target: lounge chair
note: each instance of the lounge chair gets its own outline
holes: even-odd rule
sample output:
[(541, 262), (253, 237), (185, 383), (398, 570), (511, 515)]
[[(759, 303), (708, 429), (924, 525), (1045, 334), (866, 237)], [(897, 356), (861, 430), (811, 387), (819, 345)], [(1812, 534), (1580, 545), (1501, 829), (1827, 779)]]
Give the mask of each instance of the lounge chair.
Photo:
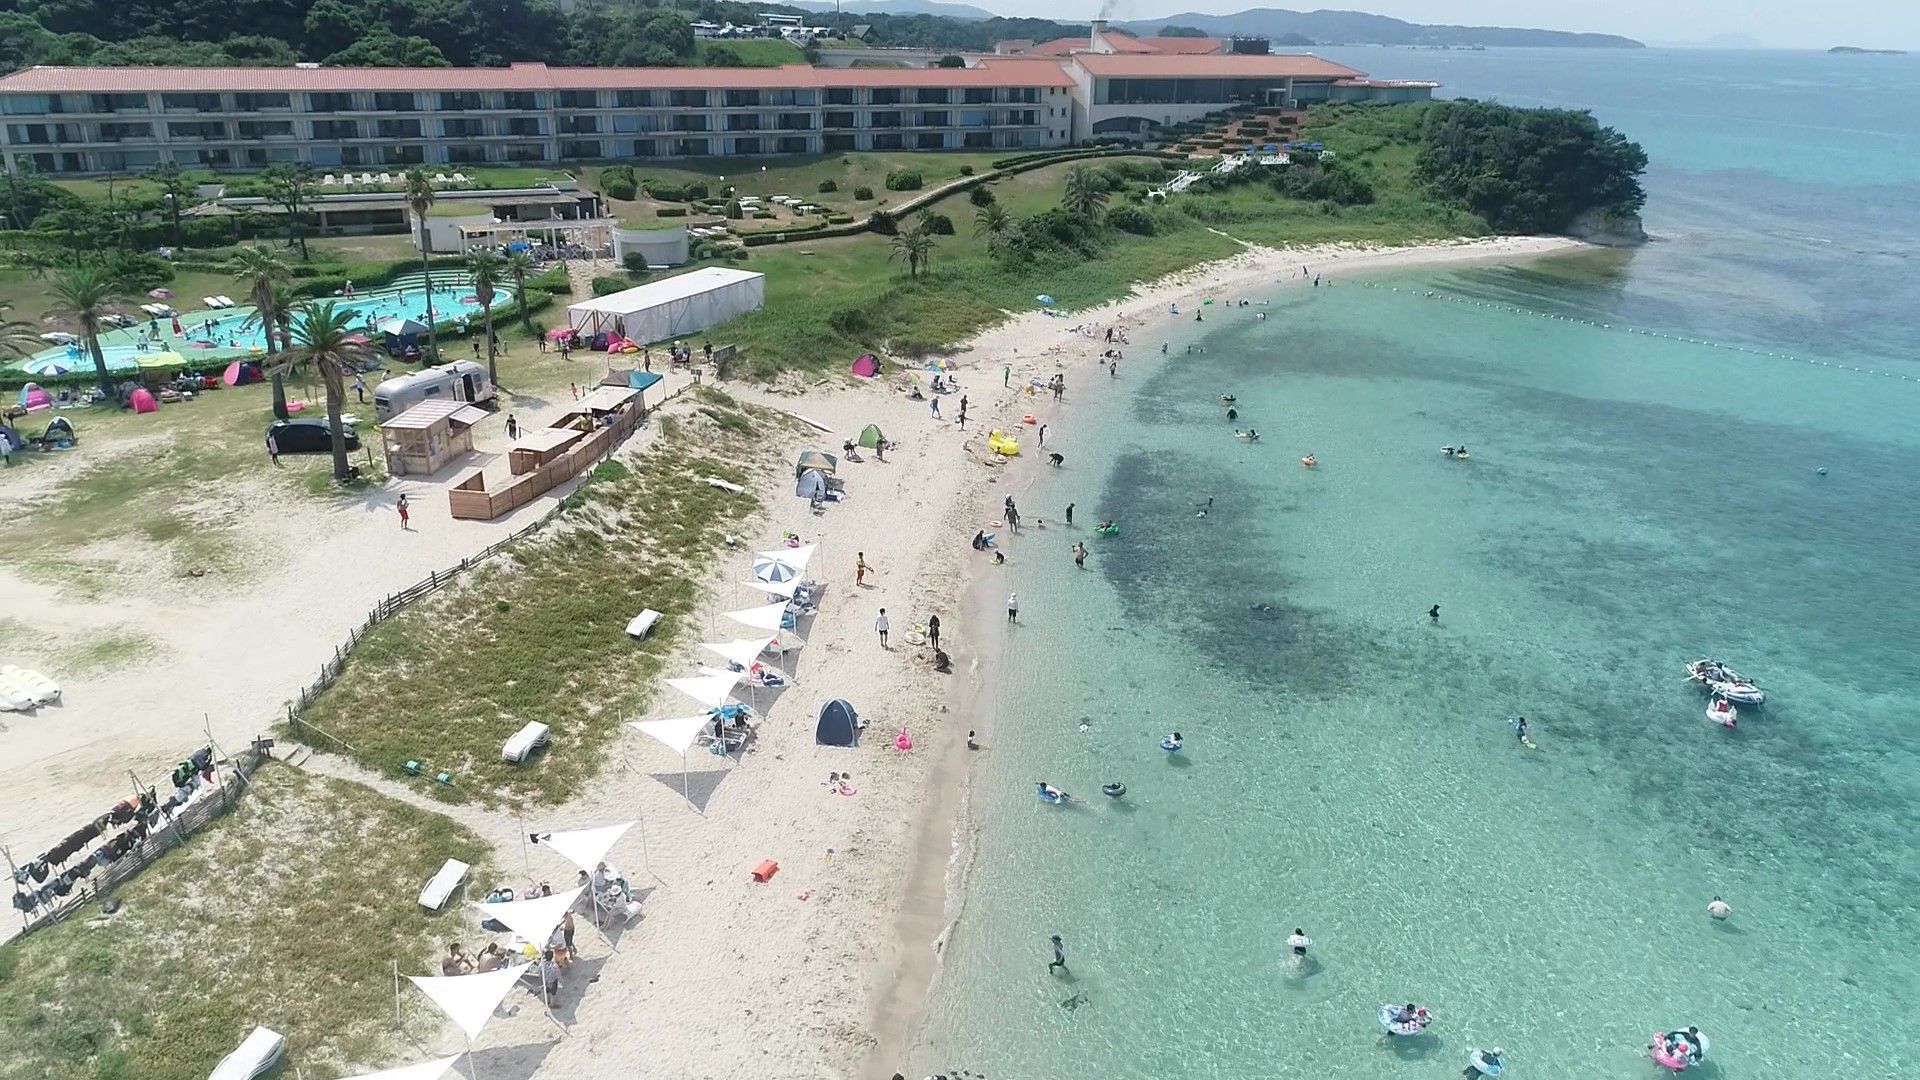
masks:
[(322, 186), (335, 186), (337, 182), (335, 175), (330, 173), (323, 175), (321, 182)]
[(284, 1050), (284, 1039), (280, 1034), (264, 1027), (256, 1027), (249, 1033), (237, 1049), (222, 1059), (209, 1076), (209, 1080), (251, 1080), (264, 1075), (276, 1066)]
[(444, 173), (436, 173), (431, 179), (431, 183), (437, 185), (445, 185), (451, 182), (450, 178)]
[(464, 184), (470, 182), (468, 177), (463, 172), (455, 172), (452, 177), (454, 182)]
[(359, 182), (364, 185), (372, 186), (375, 182), (372, 174), (363, 171), (360, 175)]
[(378, 182), (382, 184), (390, 184), (394, 182), (392, 176), (386, 172), (381, 172), (377, 178)]
[(466, 879), (471, 871), (470, 865), (455, 859), (448, 859), (423, 888), (419, 896), (420, 905), (431, 912), (441, 910)]
[(626, 632), (631, 638), (642, 639), (648, 635), (662, 617), (661, 613), (652, 609), (645, 609), (627, 624)]
[(549, 725), (538, 722), (529, 722), (505, 742), (502, 753), (504, 761), (511, 763), (522, 763), (538, 748), (549, 744)]

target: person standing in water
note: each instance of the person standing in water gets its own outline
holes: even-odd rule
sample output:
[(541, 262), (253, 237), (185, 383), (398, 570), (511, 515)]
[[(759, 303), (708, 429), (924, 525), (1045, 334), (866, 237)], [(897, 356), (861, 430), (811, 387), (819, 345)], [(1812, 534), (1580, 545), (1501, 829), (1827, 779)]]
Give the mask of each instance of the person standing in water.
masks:
[(1065, 512), (1065, 521), (1070, 528), (1073, 524), (1073, 517), (1075, 504), (1070, 502), (1067, 506)]
[(1017, 623), (1019, 608), (1017, 593), (1010, 593), (1007, 602), (1007, 610), (1009, 623)]
[(1306, 936), (1302, 928), (1296, 927), (1287, 940), (1291, 956), (1291, 963), (1297, 967), (1303, 965), (1306, 961), (1308, 947), (1312, 944), (1311, 939)]
[(1440, 606), (1434, 603), (1430, 608), (1427, 614), (1431, 620), (1437, 622), (1440, 617)]
[(1732, 907), (1716, 894), (1707, 907), (1708, 915), (1717, 920), (1724, 920), (1730, 917), (1732, 913)]
[(1085, 568), (1084, 567), (1088, 552), (1083, 542), (1076, 542), (1073, 548), (1074, 560), (1077, 567)]
[(1062, 937), (1056, 933), (1050, 937), (1049, 942), (1052, 947), (1053, 957), (1048, 966), (1048, 973), (1052, 974), (1058, 971), (1064, 971), (1068, 970)]

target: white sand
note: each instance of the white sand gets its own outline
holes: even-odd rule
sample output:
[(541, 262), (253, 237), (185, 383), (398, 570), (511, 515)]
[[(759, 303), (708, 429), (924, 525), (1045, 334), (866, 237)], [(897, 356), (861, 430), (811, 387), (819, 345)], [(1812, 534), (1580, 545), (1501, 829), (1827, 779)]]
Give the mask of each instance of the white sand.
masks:
[[(792, 394), (728, 387), (742, 398), (794, 409), (837, 432), (792, 442), (831, 450), (872, 421), (901, 444), (885, 461), (842, 465), (850, 499), (814, 519), (778, 469), (759, 492), (768, 510), (739, 551), (725, 555), (703, 618), (712, 641), (737, 636), (717, 613), (764, 599), (732, 584), (744, 577), (750, 550), (790, 529), (821, 545), (812, 575), (830, 583), (825, 602), (789, 667), (799, 681), (768, 710), (758, 748), (736, 766), (697, 751), (688, 759), (696, 784), (719, 782), (701, 815), (681, 800), (678, 757), (629, 728), (614, 748), (607, 773), (579, 800), (525, 820), (526, 829), (576, 828), (641, 817), (646, 824), (618, 844), (612, 859), (647, 896), (645, 916), (617, 937), (617, 955), (582, 922), (581, 959), (566, 977), (555, 1019), (520, 992), (481, 1038), (481, 1074), (518, 1077), (890, 1077), (915, 1026), (933, 964), (967, 763), (963, 739), (971, 726), (990, 739), (989, 719), (970, 710), (996, 619), (970, 627), (963, 602), (979, 560), (966, 544), (1005, 491), (1018, 491), (1040, 454), (1006, 467), (984, 452), (985, 431), (1025, 412), (1058, 426), (1081, 394), (1102, 393), (1105, 381), (1074, 370), (1107, 348), (1092, 328), (1167, 319), (1166, 305), (1300, 281), (1302, 263), (1329, 280), (1402, 266), (1510, 258), (1575, 247), (1569, 240), (1522, 238), (1386, 251), (1343, 247), (1281, 252), (1259, 250), (1143, 288), (1127, 300), (1065, 319), (1025, 313), (978, 337), (955, 356), (971, 407), (967, 430), (952, 423), (957, 397), (943, 399), (944, 422), (931, 419), (924, 404), (874, 387), (792, 387)], [(167, 662), (69, 689), (70, 703), (54, 722), (13, 718), (0, 740), (14, 767), (0, 784), (0, 834), (33, 850), (121, 795), (123, 765), (152, 773), (197, 737), (200, 711), (213, 713), (216, 736), (239, 742), (306, 680), (374, 600), (519, 525), (450, 523), (442, 500), (418, 497), (417, 533), (400, 535), (386, 496), (361, 512), (328, 515), (337, 538), (322, 550), (307, 541), (314, 512), (277, 504), (261, 523), (287, 546), (286, 564), (236, 595), (161, 606), (135, 598), (87, 618), (136, 623), (168, 643)], [(815, 747), (812, 724), (819, 704), (835, 696), (852, 700), (871, 725), (857, 750)], [(502, 867), (521, 867), (520, 820), (464, 808), (454, 814), (496, 842)], [(905, 635), (935, 611), (958, 674), (937, 677)], [(1014, 382), (1069, 371), (1067, 403), (1020, 397), (990, 380), (1010, 364)], [(343, 557), (367, 568), (356, 596), (306, 588)], [(55, 597), (0, 574), (0, 602), (8, 611), (43, 610)], [(530, 871), (559, 885), (572, 877), (564, 863), (536, 848)], [(853, 772), (856, 796), (828, 795), (822, 783), (830, 770)], [(892, 618), (893, 649), (881, 650), (872, 623), (881, 606)], [(748, 869), (769, 857), (782, 867), (770, 884), (751, 884)], [(276, 595), (299, 588), (301, 618), (277, 615)], [(668, 690), (651, 716), (694, 712)], [(874, 568), (868, 589), (853, 585), (856, 551)], [(891, 744), (904, 725), (916, 748), (901, 754)], [(686, 672), (704, 661), (690, 643), (683, 651)], [(436, 1045), (450, 1052), (463, 1044), (450, 1028)]]

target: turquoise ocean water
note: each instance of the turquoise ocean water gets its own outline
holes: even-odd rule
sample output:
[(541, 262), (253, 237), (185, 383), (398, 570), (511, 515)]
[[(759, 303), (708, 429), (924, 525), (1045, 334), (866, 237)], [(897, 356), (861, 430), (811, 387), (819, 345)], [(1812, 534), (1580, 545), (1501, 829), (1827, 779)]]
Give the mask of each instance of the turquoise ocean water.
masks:
[[(1651, 246), (1636, 252), (1276, 290), (1265, 323), (1223, 308), (1137, 339), (1118, 382), (1088, 376), (1054, 442), (1069, 460), (1021, 497), (1030, 529), (1005, 569), (1024, 606), (1004, 657), (997, 729), (974, 775), (978, 835), (968, 890), (912, 1064), (913, 1075), (964, 1070), (992, 1077), (1449, 1077), (1475, 1045), (1504, 1045), (1515, 1077), (1654, 1078), (1643, 1048), (1652, 1030), (1697, 1023), (1713, 1040), (1707, 1078), (1892, 1077), (1920, 1073), (1920, 1033), (1907, 1021), (1920, 990), (1920, 744), (1919, 383), (1920, 337), (1920, 60), (1747, 53), (1352, 52), (1339, 56), (1380, 75), (1441, 77), (1457, 93), (1588, 107), (1648, 145)], [(1715, 654), (1758, 678), (1772, 698), (1731, 733), (1707, 722), (1682, 663)], [(1377, 1046), (1374, 1013), (1387, 1000), (1428, 1003), (1441, 1019), (1430, 1037)], [(1296, 972), (1280, 960), (1294, 925), (1314, 937), (1316, 966)], [(1264, 442), (1239, 444), (1215, 401), (1230, 391)], [(1032, 795), (1040, 778), (1087, 799), (1082, 807), (1049, 808)], [(1046, 974), (1050, 933), (1064, 935), (1072, 974)], [(1518, 748), (1504, 718), (1529, 716), (1541, 751)], [(1177, 727), (1189, 746), (1172, 760), (1155, 743)], [(1715, 893), (1737, 909), (1727, 924), (1704, 917)], [(1074, 538), (1095, 551), (1085, 572), (1071, 565)], [(1099, 796), (1107, 779), (1128, 784), (1124, 802)], [(1444, 459), (1440, 445), (1465, 442), (1471, 461)], [(1091, 536), (1098, 519), (1118, 519), (1120, 537)], [(1068, 500), (1082, 528), (1059, 528)]]

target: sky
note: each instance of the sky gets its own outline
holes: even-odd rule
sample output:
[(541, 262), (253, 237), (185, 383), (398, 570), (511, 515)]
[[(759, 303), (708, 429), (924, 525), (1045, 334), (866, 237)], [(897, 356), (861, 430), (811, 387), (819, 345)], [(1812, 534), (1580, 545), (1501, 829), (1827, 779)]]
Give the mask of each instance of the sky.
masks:
[[(1621, 34), (1653, 44), (1715, 44), (1715, 39), (1736, 35), (1759, 47), (1822, 48), (1838, 44), (1920, 50), (1920, 0), (1695, 0), (1610, 0), (1603, 4), (1563, 0), (1152, 0), (1107, 0), (1110, 19), (1150, 19), (1185, 11), (1224, 14), (1257, 7), (1358, 10), (1423, 23), (1493, 25)], [(1091, 18), (1103, 7), (1103, 0), (1051, 0), (1043, 6), (1047, 17), (1063, 20)], [(1031, 0), (957, 0), (1006, 15), (1039, 15)]]

